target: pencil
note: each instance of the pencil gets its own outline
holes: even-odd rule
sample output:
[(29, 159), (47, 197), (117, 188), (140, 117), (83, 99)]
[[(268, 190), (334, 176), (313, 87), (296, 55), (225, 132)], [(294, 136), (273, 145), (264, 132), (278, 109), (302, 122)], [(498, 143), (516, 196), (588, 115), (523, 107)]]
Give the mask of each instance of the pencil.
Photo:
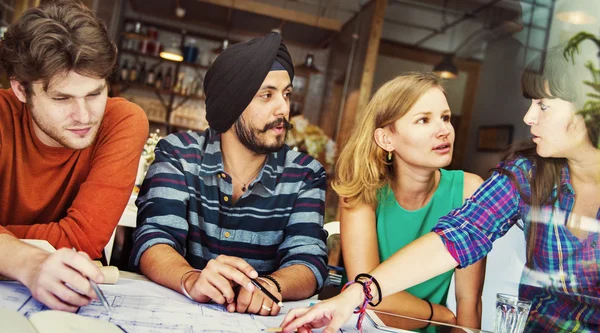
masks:
[[(96, 282), (91, 279), (92, 278), (87, 277), (88, 280), (92, 288), (98, 297), (99, 301), (108, 312), (110, 315), (111, 313), (111, 308), (103, 293), (96, 283)], [(72, 249), (77, 252), (76, 248), (74, 246)]]
[(279, 300), (265, 288), (260, 285), (256, 280), (252, 279), (251, 280), (252, 284), (254, 285), (275, 303), (280, 307), (283, 307), (283, 304), (281, 300)]

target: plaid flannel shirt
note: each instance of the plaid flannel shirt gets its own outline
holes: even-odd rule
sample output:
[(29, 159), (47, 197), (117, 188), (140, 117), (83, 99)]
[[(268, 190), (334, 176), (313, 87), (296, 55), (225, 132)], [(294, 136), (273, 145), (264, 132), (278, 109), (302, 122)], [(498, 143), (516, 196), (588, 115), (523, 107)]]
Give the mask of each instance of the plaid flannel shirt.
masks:
[[(526, 238), (532, 221), (537, 223), (533, 260), (527, 263), (521, 279), (520, 296), (533, 301), (526, 332), (544, 332), (569, 331), (599, 332), (600, 325), (600, 273), (599, 264), (600, 252), (598, 230), (600, 215), (600, 208), (595, 219), (591, 218), (587, 219), (591, 227), (587, 238), (581, 239), (572, 234), (566, 226), (574, 206), (575, 193), (570, 181), (569, 169), (566, 164), (562, 169), (560, 183), (553, 189), (552, 196), (557, 197), (559, 185), (563, 192), (553, 205), (548, 204), (533, 210), (521, 196), (517, 188), (508, 177), (496, 172), (485, 182), (461, 208), (456, 209), (440, 219), (433, 231), (440, 235), (448, 250), (461, 267), (470, 265), (487, 255), (496, 239), (503, 236), (518, 220), (523, 220)], [(535, 167), (530, 160), (522, 158), (517, 160), (500, 164), (499, 167), (511, 172), (515, 175), (521, 189), (528, 196), (532, 195), (528, 179), (535, 175)]]

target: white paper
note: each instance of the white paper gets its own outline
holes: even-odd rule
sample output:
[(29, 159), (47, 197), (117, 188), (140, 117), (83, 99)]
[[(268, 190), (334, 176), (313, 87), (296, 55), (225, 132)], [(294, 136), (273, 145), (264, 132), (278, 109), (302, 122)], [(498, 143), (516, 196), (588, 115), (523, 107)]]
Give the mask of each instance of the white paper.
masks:
[[(293, 308), (307, 306), (315, 300), (308, 300), (296, 302), (285, 302), (281, 313), (274, 317), (264, 317), (246, 314), (228, 313), (223, 306), (214, 304), (202, 304), (191, 301), (178, 293), (151, 282), (126, 279), (120, 279), (116, 285), (99, 285), (111, 307), (110, 315), (99, 301), (94, 301), (90, 304), (79, 309), (78, 314), (112, 322), (129, 333), (160, 333), (183, 332), (187, 333), (202, 332), (223, 332), (240, 333), (261, 332), (263, 328), (280, 326), (286, 313)], [(0, 307), (12, 309), (28, 317), (33, 313), (49, 309), (42, 304), (33, 299), (27, 289), (22, 285), (15, 282), (0, 282)], [(354, 327), (356, 321), (354, 317), (341, 331), (351, 333), (358, 332)], [(373, 326), (364, 321), (364, 333), (374, 332)]]

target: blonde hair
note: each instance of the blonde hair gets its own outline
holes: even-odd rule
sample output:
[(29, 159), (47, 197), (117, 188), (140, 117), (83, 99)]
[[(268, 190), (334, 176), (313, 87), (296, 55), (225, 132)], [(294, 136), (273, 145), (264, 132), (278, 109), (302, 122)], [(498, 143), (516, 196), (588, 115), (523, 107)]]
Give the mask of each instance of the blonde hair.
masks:
[(421, 97), (430, 89), (436, 87), (442, 89), (440, 77), (432, 73), (409, 73), (391, 80), (378, 89), (368, 104), (360, 120), (354, 126), (353, 133), (341, 152), (336, 167), (336, 178), (331, 186), (344, 200), (343, 204), (351, 208), (360, 203), (365, 203), (375, 208), (377, 204), (377, 191), (393, 181), (394, 177), (393, 164), (387, 161), (388, 152), (379, 147), (375, 141), (374, 136), (375, 130), (392, 124), (406, 114)]

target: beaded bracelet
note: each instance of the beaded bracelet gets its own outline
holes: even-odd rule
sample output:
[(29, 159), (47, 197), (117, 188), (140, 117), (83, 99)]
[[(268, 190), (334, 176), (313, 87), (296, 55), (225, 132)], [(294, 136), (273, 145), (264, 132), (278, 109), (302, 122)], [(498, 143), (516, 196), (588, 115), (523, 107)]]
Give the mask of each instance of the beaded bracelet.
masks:
[(270, 280), (264, 277), (259, 276), (257, 279), (264, 282), (265, 284), (275, 288), (277, 289), (277, 286)]
[(278, 292), (281, 294), (281, 287), (277, 280), (273, 277), (270, 275), (262, 274), (258, 276), (267, 279), (271, 281), (275, 284), (276, 287)]
[(192, 269), (183, 274), (180, 281), (180, 287), (183, 294), (184, 295), (189, 299), (193, 301), (195, 301), (194, 300), (190, 294), (189, 294), (185, 288), (185, 281), (186, 281), (185, 277), (189, 274), (195, 272), (201, 273), (203, 271), (199, 269)]

